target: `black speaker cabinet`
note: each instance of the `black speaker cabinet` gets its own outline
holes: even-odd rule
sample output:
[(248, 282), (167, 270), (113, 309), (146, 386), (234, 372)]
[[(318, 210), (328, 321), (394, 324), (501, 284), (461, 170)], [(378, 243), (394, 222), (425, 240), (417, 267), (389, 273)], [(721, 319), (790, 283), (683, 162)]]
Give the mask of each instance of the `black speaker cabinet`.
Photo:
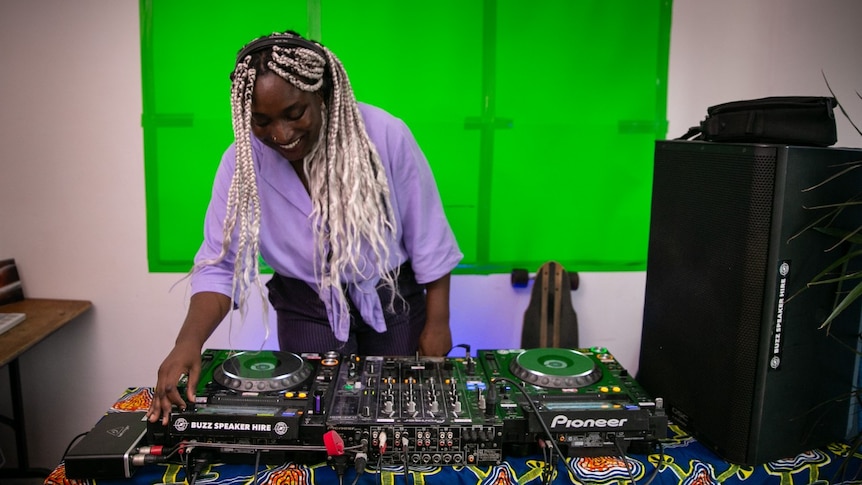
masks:
[[(828, 330), (819, 328), (835, 305), (837, 284), (818, 285), (801, 291), (808, 282), (849, 249), (843, 245), (829, 251), (839, 240), (810, 227), (826, 225), (816, 221), (831, 209), (820, 207), (843, 202), (862, 193), (862, 167), (817, 186), (845, 168), (842, 164), (862, 160), (862, 150), (771, 145), (731, 144), (685, 141), (656, 141), (642, 339), (637, 380), (655, 397), (663, 397), (671, 419), (728, 462), (752, 465), (787, 457), (845, 438), (849, 429), (860, 320), (858, 304), (844, 311)], [(862, 226), (859, 207), (846, 210), (832, 224), (843, 228)]]

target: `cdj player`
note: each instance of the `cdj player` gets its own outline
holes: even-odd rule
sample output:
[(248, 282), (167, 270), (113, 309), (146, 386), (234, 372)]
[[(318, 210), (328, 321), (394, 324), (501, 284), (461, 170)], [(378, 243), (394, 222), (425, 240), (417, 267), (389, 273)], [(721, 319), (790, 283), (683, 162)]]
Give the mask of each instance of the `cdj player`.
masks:
[[(651, 398), (605, 348), (569, 349), (546, 348), (525, 350), (479, 350), (476, 357), (361, 356), (332, 353), (299, 355), (275, 351), (241, 352), (212, 349), (204, 351), (196, 401), (171, 413), (169, 424), (149, 423), (148, 440), (155, 445), (201, 444), (216, 445), (222, 453), (300, 449), (322, 450), (332, 432), (347, 450), (362, 450), (368, 461), (386, 465), (410, 464), (433, 465), (499, 464), (506, 455), (535, 453), (541, 440), (553, 440), (555, 447), (570, 456), (621, 455), (632, 446), (649, 447), (666, 434), (667, 420), (661, 400)], [(184, 396), (187, 379), (178, 386)]]

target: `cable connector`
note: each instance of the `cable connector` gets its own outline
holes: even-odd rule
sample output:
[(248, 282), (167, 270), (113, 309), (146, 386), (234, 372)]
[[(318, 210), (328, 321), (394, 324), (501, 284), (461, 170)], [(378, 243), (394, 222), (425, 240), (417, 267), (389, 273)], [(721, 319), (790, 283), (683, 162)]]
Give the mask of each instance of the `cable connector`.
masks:
[(357, 476), (363, 474), (367, 465), (367, 454), (362, 452), (358, 452), (355, 456), (354, 461), (354, 466)]
[(385, 453), (387, 440), (387, 435), (385, 431), (381, 431), (378, 435), (378, 447), (381, 454)]
[(163, 463), (167, 461), (167, 457), (156, 455), (139, 453), (131, 456), (131, 466), (139, 467), (152, 464)]
[(323, 435), (323, 439), (328, 455), (336, 457), (339, 456), (344, 455), (344, 445), (343, 440), (335, 430), (329, 430)]
[(137, 448), (137, 452), (141, 454), (160, 455), (164, 454), (164, 447), (161, 445), (151, 445), (149, 446), (144, 446)]
[(342, 455), (334, 456), (333, 458), (334, 466), (336, 473), (339, 478), (343, 477), (345, 473), (348, 466), (348, 459), (347, 455), (343, 454)]

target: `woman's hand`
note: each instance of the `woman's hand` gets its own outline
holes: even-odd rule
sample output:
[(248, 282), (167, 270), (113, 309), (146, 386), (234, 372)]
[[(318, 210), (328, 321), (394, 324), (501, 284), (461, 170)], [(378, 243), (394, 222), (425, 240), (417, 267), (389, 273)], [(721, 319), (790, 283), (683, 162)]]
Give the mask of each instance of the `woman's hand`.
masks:
[(173, 403), (183, 410), (186, 406), (186, 402), (180, 394), (176, 385), (183, 375), (188, 376), (188, 384), (185, 398), (190, 402), (194, 402), (201, 365), (201, 349), (193, 345), (187, 345), (177, 344), (161, 364), (158, 371), (158, 378), (151, 404), (147, 412), (147, 417), (150, 422), (157, 422), (160, 418), (163, 425), (167, 426)]
[(179, 333), (174, 347), (159, 367), (157, 381), (152, 402), (147, 412), (147, 417), (150, 422), (157, 422), (160, 418), (163, 425), (167, 425), (173, 403), (184, 410), (187, 402), (178, 392), (177, 384), (183, 374), (189, 377), (185, 398), (190, 402), (194, 402), (201, 366), (201, 356), (203, 345), (230, 309), (230, 298), (222, 294), (211, 292), (200, 292), (192, 295), (187, 316)]

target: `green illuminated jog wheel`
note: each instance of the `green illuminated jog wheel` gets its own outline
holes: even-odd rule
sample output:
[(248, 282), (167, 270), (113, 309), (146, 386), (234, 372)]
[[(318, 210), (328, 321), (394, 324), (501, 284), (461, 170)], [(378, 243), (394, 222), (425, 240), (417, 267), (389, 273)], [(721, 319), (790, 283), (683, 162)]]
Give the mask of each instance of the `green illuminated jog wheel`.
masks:
[(558, 388), (578, 388), (592, 384), (600, 380), (602, 376), (601, 371), (590, 357), (577, 351), (569, 349), (545, 348), (525, 350), (510, 362), (509, 370), (517, 377), (527, 383), (543, 387)]
[(262, 392), (279, 391), (291, 389), (305, 381), (312, 373), (312, 365), (294, 353), (275, 351), (260, 351), (258, 352), (240, 352), (225, 360), (213, 373), (213, 378), (216, 382), (229, 389), (246, 392)]

